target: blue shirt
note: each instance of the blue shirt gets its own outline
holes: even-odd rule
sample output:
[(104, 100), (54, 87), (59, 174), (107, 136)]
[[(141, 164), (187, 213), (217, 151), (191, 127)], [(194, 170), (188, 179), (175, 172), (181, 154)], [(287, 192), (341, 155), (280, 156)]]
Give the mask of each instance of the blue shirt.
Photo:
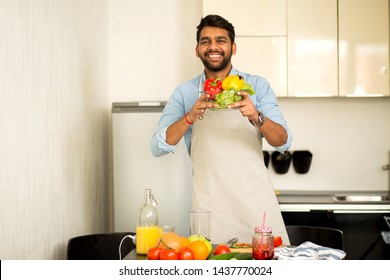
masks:
[[(166, 131), (169, 126), (184, 116), (186, 112), (190, 111), (193, 106), (199, 98), (199, 91), (203, 91), (203, 85), (205, 78), (204, 73), (178, 86), (174, 91), (172, 95), (169, 99), (164, 109), (156, 131), (152, 138), (151, 145), (152, 155), (159, 156), (175, 152), (178, 145), (170, 145), (166, 143)], [(239, 74), (244, 78), (245, 82), (250, 84), (256, 93), (250, 97), (257, 110), (261, 112), (268, 118), (281, 125), (286, 129), (288, 137), (286, 144), (274, 148), (283, 153), (291, 146), (292, 135), (288, 126), (279, 108), (276, 97), (267, 80), (262, 77), (238, 71), (232, 68), (230, 75)], [(190, 155), (191, 144), (192, 126), (190, 126), (184, 135), (184, 140)]]

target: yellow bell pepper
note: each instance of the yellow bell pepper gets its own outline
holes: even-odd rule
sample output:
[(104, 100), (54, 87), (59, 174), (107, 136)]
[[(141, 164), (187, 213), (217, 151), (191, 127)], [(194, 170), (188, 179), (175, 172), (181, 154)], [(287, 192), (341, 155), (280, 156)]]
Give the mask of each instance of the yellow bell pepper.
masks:
[(240, 90), (244, 86), (245, 82), (243, 78), (241, 76), (237, 75), (230, 75), (223, 80), (222, 84), (222, 88), (225, 90), (231, 90), (229, 89)]

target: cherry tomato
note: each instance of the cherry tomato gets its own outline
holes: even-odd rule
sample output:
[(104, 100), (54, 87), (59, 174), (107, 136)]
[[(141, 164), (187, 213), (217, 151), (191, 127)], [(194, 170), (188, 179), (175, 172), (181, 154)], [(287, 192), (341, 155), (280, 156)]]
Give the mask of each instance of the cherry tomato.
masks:
[(183, 247), (179, 252), (179, 259), (182, 260), (194, 260), (195, 254), (194, 256), (194, 252), (191, 249), (187, 247)]
[(213, 254), (216, 255), (227, 253), (230, 253), (231, 252), (229, 247), (225, 245), (221, 244), (217, 246), (214, 251)]
[(274, 236), (274, 247), (277, 247), (281, 245), (282, 244), (282, 240), (281, 236)]
[(160, 248), (156, 247), (157, 248), (152, 248), (148, 250), (147, 256), (148, 260), (159, 260), (159, 256), (160, 252), (164, 249)]
[(162, 260), (179, 260), (179, 253), (176, 252), (176, 251), (169, 249), (162, 249), (162, 250), (159, 255), (159, 259)]

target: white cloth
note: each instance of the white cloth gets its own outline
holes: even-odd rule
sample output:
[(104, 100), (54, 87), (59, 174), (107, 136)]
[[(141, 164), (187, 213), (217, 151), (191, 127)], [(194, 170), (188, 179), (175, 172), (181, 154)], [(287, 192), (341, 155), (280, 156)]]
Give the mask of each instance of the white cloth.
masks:
[(344, 251), (327, 247), (324, 247), (308, 241), (307, 241), (296, 247), (279, 247), (275, 248), (274, 254), (278, 259), (283, 260), (292, 260), (290, 259), (299, 260), (339, 260), (343, 259), (346, 255)]
[(211, 210), (210, 238), (212, 243), (222, 243), (236, 236), (241, 243), (252, 243), (252, 237), (254, 233), (254, 227), (262, 225), (264, 212), (266, 212), (266, 225), (272, 227), (273, 234), (282, 236), (283, 244), (290, 244), (274, 189), (269, 177), (268, 171), (264, 163), (262, 148), (262, 139), (259, 130), (251, 125), (246, 117), (242, 117), (241, 111), (237, 110), (206, 110), (203, 119), (194, 123), (192, 138), (191, 154), (193, 171), (193, 181), (192, 204), (194, 210)]

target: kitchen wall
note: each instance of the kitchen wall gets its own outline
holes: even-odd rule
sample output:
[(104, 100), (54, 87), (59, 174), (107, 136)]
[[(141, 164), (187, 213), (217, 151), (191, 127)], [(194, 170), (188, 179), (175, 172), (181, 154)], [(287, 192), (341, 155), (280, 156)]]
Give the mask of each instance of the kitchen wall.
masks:
[[(294, 135), (291, 151), (298, 150), (310, 150), (313, 155), (312, 164), (307, 174), (296, 174), (291, 163), (289, 171), (285, 174), (275, 174), (271, 163), (269, 166), (269, 170), (276, 189), (286, 190), (320, 191), (325, 190), (341, 192), (346, 191), (390, 191), (390, 172), (382, 170), (382, 167), (390, 162), (390, 98), (286, 98), (279, 100), (280, 107)], [(272, 151), (271, 147), (266, 144), (265, 149)]]
[(67, 240), (72, 236), (108, 230), (108, 216), (107, 203), (109, 179), (108, 174), (109, 120), (110, 110), (107, 88), (107, 0), (0, 0), (0, 207), (0, 259), (65, 259)]

